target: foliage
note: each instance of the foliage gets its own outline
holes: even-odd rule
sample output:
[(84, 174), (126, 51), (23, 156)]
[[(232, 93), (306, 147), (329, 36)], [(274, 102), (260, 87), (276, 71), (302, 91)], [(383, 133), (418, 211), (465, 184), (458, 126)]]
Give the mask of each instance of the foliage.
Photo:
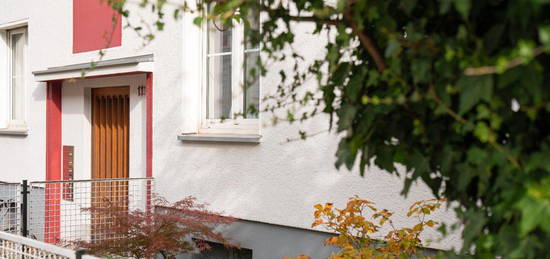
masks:
[[(335, 245), (341, 249), (337, 254), (333, 254), (330, 259), (357, 258), (411, 258), (419, 255), (416, 251), (424, 246), (419, 236), (426, 228), (434, 228), (440, 223), (427, 218), (435, 211), (439, 209), (444, 201), (435, 199), (419, 201), (412, 204), (407, 213), (407, 217), (415, 217), (418, 223), (411, 227), (396, 228), (392, 219), (393, 213), (385, 209), (381, 210), (375, 207), (373, 202), (355, 197), (350, 198), (345, 208), (341, 209), (334, 208), (332, 203), (320, 204), (315, 205), (314, 220), (312, 227), (322, 226), (327, 230), (337, 233), (337, 236), (328, 238), (324, 243), (328, 245)], [(385, 225), (389, 225), (391, 230), (381, 237), (380, 231)], [(309, 257), (302, 255), (295, 259), (309, 259)], [(367, 220), (369, 215), (372, 220)]]
[[(203, 0), (204, 4), (217, 3), (211, 13), (197, 17), (194, 22), (201, 24), (204, 19), (217, 19), (230, 27), (234, 21), (247, 23), (250, 12), (263, 12), (261, 31), (249, 30), (250, 41), (261, 43), (263, 55), (261, 73), (265, 74), (271, 61), (293, 61), (293, 70), (280, 70), (281, 81), (274, 93), (264, 99), (263, 111), (287, 110), (285, 120), (292, 122), (306, 120), (323, 112), (331, 116), (330, 126), (343, 135), (336, 152), (336, 167), (352, 168), (358, 164), (362, 175), (373, 164), (391, 173), (406, 175), (403, 194), (407, 194), (412, 183), (420, 179), (429, 186), (434, 194), (459, 203), (457, 213), (464, 225), (462, 254), (471, 253), (479, 257), (538, 258), (546, 256), (550, 240), (550, 167), (546, 160), (550, 155), (550, 74), (545, 70), (550, 68), (550, 0), (389, 0), (385, 1), (365, 0)], [(324, 57), (311, 62), (305, 59), (291, 47), (297, 37), (296, 24), (313, 24), (311, 34), (327, 39)], [(202, 15), (204, 6), (182, 0), (173, 5), (164, 0), (141, 0), (141, 6), (157, 13), (156, 30), (163, 30), (167, 10), (173, 10), (173, 17), (179, 19), (184, 12)], [(304, 82), (311, 78), (318, 79), (318, 89), (303, 89)], [(128, 16), (125, 1), (119, 0), (113, 7)], [(407, 172), (399, 172), (395, 163), (403, 165)], [(316, 107), (303, 112), (295, 107)], [(301, 138), (309, 135), (301, 131)]]
[(160, 196), (156, 196), (152, 205), (155, 209), (151, 212), (139, 210), (128, 211), (126, 203), (106, 200), (84, 210), (88, 211), (96, 217), (93, 227), (94, 235), (101, 237), (96, 240), (76, 242), (76, 246), (80, 247), (93, 254), (137, 258), (153, 258), (157, 255), (161, 255), (166, 259), (175, 259), (177, 255), (210, 248), (206, 242), (199, 240), (209, 240), (219, 242), (229, 246), (236, 246), (213, 229), (217, 226), (231, 224), (235, 219), (223, 216), (218, 213), (208, 210), (205, 204), (198, 203), (194, 197), (188, 197), (174, 203), (170, 203)]

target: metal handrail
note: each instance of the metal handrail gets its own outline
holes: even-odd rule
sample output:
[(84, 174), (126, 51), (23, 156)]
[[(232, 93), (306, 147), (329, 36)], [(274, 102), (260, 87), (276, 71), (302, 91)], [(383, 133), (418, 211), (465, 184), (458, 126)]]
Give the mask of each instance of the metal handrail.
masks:
[[(98, 258), (88, 255), (83, 256), (79, 251), (77, 251), (47, 243), (32, 239), (0, 231), (0, 240), (6, 240), (17, 244), (34, 248), (38, 249), (47, 253), (54, 258), (65, 257), (70, 259), (83, 258), (87, 258), (91, 259), (94, 258)], [(22, 254), (24, 259), (25, 254)]]
[(0, 181), (0, 185), (19, 185), (22, 183), (16, 182), (8, 182)]
[(101, 182), (118, 181), (139, 180), (154, 180), (154, 178), (150, 177), (145, 177), (143, 178), (109, 178), (95, 179), (75, 180), (64, 180), (44, 181), (33, 181), (29, 183), (32, 184), (43, 184), (62, 183), (66, 183), (87, 182)]

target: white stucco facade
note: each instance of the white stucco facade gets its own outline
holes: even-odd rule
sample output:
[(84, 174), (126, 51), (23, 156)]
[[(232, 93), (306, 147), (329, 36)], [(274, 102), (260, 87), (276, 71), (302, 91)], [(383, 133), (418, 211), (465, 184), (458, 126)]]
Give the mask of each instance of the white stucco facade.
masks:
[[(415, 201), (432, 198), (430, 190), (422, 183), (414, 184), (407, 198), (400, 195), (404, 180), (372, 166), (362, 178), (358, 171), (336, 170), (334, 166), (338, 136), (332, 132), (320, 134), (303, 141), (285, 142), (289, 138), (298, 137), (298, 131), (317, 132), (328, 128), (328, 118), (322, 115), (303, 123), (270, 125), (271, 114), (261, 114), (260, 143), (193, 141), (178, 141), (178, 135), (185, 133), (196, 133), (200, 127), (201, 113), (201, 29), (191, 24), (192, 17), (186, 16), (179, 22), (169, 19), (164, 32), (157, 33), (155, 41), (142, 47), (143, 42), (131, 29), (123, 29), (121, 46), (107, 49), (103, 60), (107, 60), (151, 54), (155, 60), (144, 69), (153, 73), (152, 168), (156, 191), (172, 201), (191, 195), (210, 204), (213, 209), (240, 219), (307, 230), (311, 227), (314, 204), (328, 202), (341, 206), (354, 194), (374, 202), (380, 207), (395, 211), (397, 225), (403, 225), (415, 222), (405, 217), (408, 207)], [(0, 181), (15, 182), (23, 180), (44, 180), (46, 160), (46, 83), (40, 82), (31, 72), (82, 63), (98, 59), (97, 51), (72, 54), (72, 1), (46, 0), (2, 0), (0, 4), (0, 30), (26, 24), (28, 31), (28, 66), (25, 95), (27, 135), (0, 134)], [(130, 86), (130, 177), (145, 177), (146, 169), (146, 113), (145, 98), (138, 95), (138, 87), (147, 84), (144, 73), (120, 76), (63, 81), (62, 92), (62, 144), (75, 146), (75, 179), (87, 179), (91, 177), (90, 164), (91, 140), (89, 95), (92, 88), (115, 86)], [(308, 60), (323, 56), (325, 39), (311, 35), (309, 26), (299, 26), (295, 47)], [(263, 94), (273, 92), (279, 78), (278, 71), (282, 68), (290, 68), (288, 63), (275, 63), (261, 80), (260, 89)], [(447, 249), (460, 244), (459, 235), (455, 234), (446, 239), (432, 242), (432, 248)], [(136, 7), (129, 18), (134, 21), (151, 18), (149, 13)], [(456, 220), (452, 212), (443, 210), (436, 214), (437, 220), (451, 223)], [(436, 231), (427, 233), (426, 239), (438, 239)], [(108, 74), (122, 68), (110, 67), (103, 73)]]

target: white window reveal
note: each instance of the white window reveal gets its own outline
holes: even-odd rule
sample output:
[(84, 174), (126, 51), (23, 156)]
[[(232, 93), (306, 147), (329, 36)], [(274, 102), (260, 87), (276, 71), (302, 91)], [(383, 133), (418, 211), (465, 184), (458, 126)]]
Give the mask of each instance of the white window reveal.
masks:
[[(230, 28), (216, 21), (209, 21), (205, 28), (203, 46), (205, 57), (204, 62), (203, 97), (203, 113), (200, 133), (214, 133), (259, 134), (259, 120), (258, 115), (260, 99), (260, 80), (257, 62), (259, 58), (259, 47), (251, 45), (245, 38), (245, 27), (242, 23)], [(259, 26), (258, 18), (252, 20), (251, 27), (257, 30)]]
[(7, 75), (7, 87), (3, 93), (4, 97), (3, 99), (7, 101), (0, 111), (2, 111), (2, 121), (0, 124), (0, 128), (6, 128), (10, 130), (26, 130), (25, 117), (25, 91), (27, 67), (26, 65), (27, 55), (27, 28), (19, 28), (17, 29), (11, 29), (6, 31), (7, 59), (8, 57), (7, 64)]
[(11, 122), (19, 125), (24, 124), (24, 110), (25, 70), (25, 60), (27, 44), (26, 35), (26, 29), (24, 28), (14, 30), (9, 30), (10, 52), (10, 73), (11, 77), (10, 92), (10, 116)]

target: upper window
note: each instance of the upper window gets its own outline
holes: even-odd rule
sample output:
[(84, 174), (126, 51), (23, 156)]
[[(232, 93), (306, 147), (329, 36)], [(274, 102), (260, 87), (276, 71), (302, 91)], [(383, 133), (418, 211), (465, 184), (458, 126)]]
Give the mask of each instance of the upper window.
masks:
[(25, 121), (25, 81), (26, 67), (27, 33), (26, 28), (17, 28), (19, 29), (7, 30), (7, 39), (9, 50), (9, 60), (8, 64), (9, 72), (8, 89), (9, 91), (8, 96), (9, 101), (8, 116), (9, 126), (12, 127), (23, 126)]
[(204, 44), (204, 67), (205, 75), (203, 81), (203, 112), (202, 131), (214, 133), (241, 133), (258, 134), (259, 124), (258, 118), (260, 91), (260, 80), (258, 68), (259, 52), (259, 46), (250, 44), (245, 35), (247, 29), (257, 30), (259, 26), (259, 17), (252, 17), (249, 28), (243, 24), (236, 24), (230, 28), (216, 21), (209, 21), (205, 27)]

